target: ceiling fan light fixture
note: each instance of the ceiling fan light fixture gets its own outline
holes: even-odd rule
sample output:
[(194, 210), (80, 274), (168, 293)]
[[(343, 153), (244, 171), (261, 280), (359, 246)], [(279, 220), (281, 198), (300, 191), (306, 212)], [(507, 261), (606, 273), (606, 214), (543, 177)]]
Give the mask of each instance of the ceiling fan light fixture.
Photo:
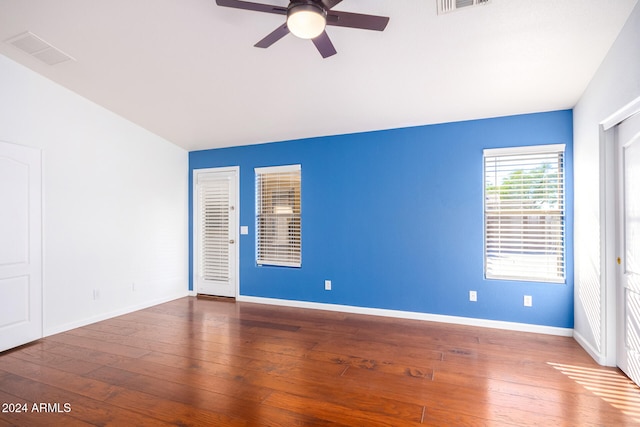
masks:
[(307, 39), (312, 39), (320, 35), (324, 31), (326, 24), (326, 12), (324, 8), (312, 1), (302, 1), (298, 2), (291, 2), (287, 10), (287, 27), (292, 34), (300, 38)]

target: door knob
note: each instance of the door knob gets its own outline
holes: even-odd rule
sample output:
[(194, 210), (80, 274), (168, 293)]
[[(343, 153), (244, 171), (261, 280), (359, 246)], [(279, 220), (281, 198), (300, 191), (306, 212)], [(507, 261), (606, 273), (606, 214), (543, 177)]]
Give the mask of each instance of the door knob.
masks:
[(230, 240), (229, 241), (230, 244), (234, 244), (236, 242), (232, 239)]

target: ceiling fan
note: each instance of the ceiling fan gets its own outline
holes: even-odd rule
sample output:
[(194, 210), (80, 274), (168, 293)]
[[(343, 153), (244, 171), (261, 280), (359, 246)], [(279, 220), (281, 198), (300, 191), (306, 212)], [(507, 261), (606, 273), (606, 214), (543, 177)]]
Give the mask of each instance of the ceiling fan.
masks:
[(288, 34), (291, 33), (300, 38), (311, 39), (324, 59), (337, 53), (325, 30), (326, 25), (383, 31), (390, 20), (386, 17), (330, 10), (343, 0), (291, 0), (288, 6), (284, 7), (237, 0), (216, 0), (217, 5), (235, 8), (283, 15), (287, 17), (284, 23), (253, 46), (267, 48)]

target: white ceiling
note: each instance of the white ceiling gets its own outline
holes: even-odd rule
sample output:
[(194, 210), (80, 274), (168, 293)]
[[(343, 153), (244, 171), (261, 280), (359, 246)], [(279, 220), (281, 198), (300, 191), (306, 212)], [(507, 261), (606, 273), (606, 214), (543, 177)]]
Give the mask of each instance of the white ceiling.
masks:
[[(295, 139), (569, 108), (575, 105), (638, 0), (491, 0), (490, 4), (437, 16), (435, 0), (345, 0), (334, 9), (391, 17), (385, 32), (330, 27), (326, 28), (339, 54), (323, 60), (311, 42), (287, 36), (266, 50), (252, 46), (284, 21), (282, 16), (220, 7), (211, 0), (0, 0), (0, 53), (182, 147), (191, 150)], [(76, 59), (53, 66), (46, 65), (4, 41), (29, 30)], [(287, 6), (287, 0), (264, 0), (264, 3)]]

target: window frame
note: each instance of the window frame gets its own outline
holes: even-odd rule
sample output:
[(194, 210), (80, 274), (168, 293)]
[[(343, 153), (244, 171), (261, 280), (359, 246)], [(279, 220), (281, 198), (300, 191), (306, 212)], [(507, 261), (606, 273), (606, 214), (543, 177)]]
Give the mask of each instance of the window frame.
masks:
[[(541, 145), (483, 149), (483, 267), (484, 278), (488, 280), (500, 280), (566, 284), (567, 272), (567, 252), (566, 159), (566, 144)], [(559, 238), (560, 244), (543, 246), (544, 250), (547, 255), (547, 262), (542, 264), (546, 267), (546, 273), (510, 274), (505, 273), (506, 267), (496, 268), (494, 262), (490, 262), (489, 248), (488, 215), (498, 216), (503, 215), (508, 209), (491, 210), (488, 206), (490, 197), (487, 190), (488, 160), (499, 162), (492, 159), (513, 157), (522, 160), (530, 159), (545, 155), (556, 156), (559, 161), (555, 180), (562, 181), (557, 184), (559, 196), (552, 199), (547, 198), (550, 204), (557, 202), (560, 206), (555, 209), (549, 208), (543, 211), (548, 215), (535, 215), (536, 209), (520, 207), (521, 214), (513, 214), (511, 218), (522, 218), (522, 224), (518, 230), (522, 231), (519, 242), (521, 247), (519, 254), (515, 249), (510, 255), (516, 267), (532, 268), (533, 263), (533, 256), (527, 261), (522, 257), (526, 257), (524, 247), (532, 245), (532, 240), (527, 240), (526, 231), (532, 232), (533, 226), (527, 228), (526, 221), (534, 217), (548, 217), (538, 224), (544, 230), (545, 238), (549, 235)], [(554, 225), (561, 230), (556, 234), (552, 232), (554, 217), (560, 225)], [(554, 270), (554, 264), (550, 261), (552, 257), (556, 259), (555, 268), (559, 273), (555, 276), (548, 272)], [(498, 182), (493, 182), (494, 187), (504, 186), (504, 177)], [(497, 162), (491, 167), (497, 177)], [(504, 233), (501, 222), (497, 234)], [(555, 249), (555, 255), (547, 254)], [(541, 161), (538, 165), (543, 166), (546, 162)], [(501, 252), (503, 243), (498, 243)], [(522, 263), (516, 263), (519, 256)], [(544, 188), (551, 187), (548, 183)], [(516, 172), (513, 168), (510, 173)]]
[[(301, 164), (296, 164), (289, 165), (260, 167), (254, 169), (255, 179), (255, 201), (256, 247), (255, 257), (257, 266), (271, 266), (300, 268), (302, 264), (302, 212), (301, 207), (302, 181)], [(287, 181), (293, 181), (293, 187), (287, 188)], [(293, 191), (293, 196), (284, 194)], [(268, 183), (269, 179), (274, 182)], [(266, 192), (270, 193), (265, 197)], [(270, 188), (265, 188), (266, 184)], [(270, 201), (266, 202), (267, 197)], [(275, 203), (284, 203), (280, 205)]]

